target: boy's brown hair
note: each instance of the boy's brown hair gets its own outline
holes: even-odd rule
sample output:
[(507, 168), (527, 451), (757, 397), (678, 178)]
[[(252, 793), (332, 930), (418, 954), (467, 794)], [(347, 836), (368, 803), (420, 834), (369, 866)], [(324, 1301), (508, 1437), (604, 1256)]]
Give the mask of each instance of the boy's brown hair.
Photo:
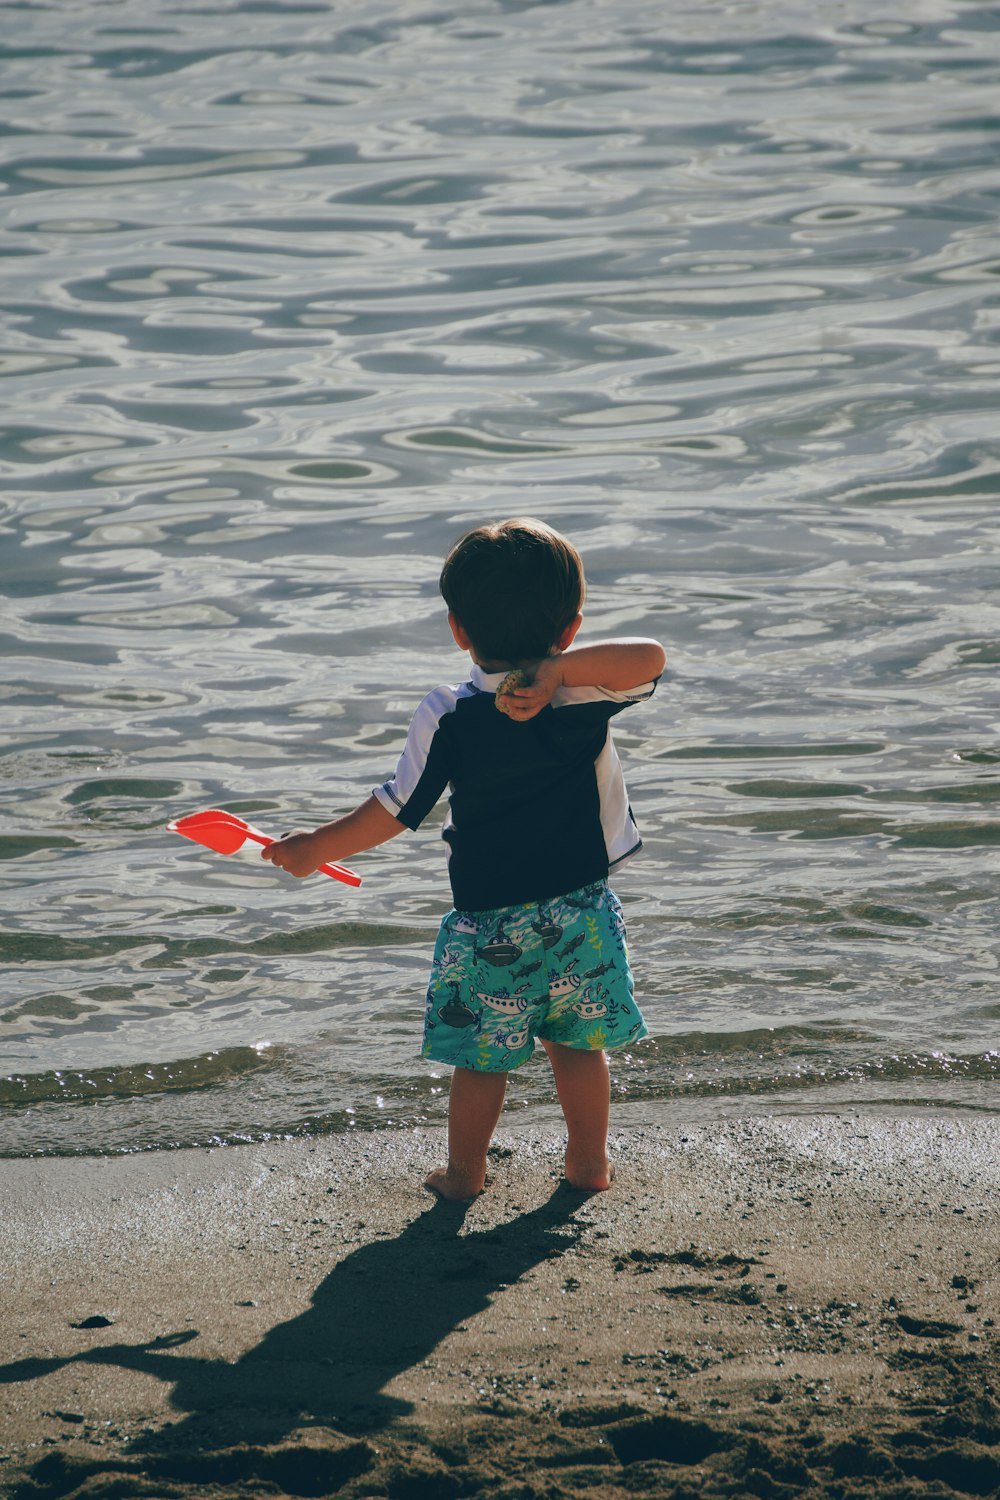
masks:
[(585, 588), (582, 560), (570, 542), (545, 523), (528, 518), (515, 518), (474, 528), (456, 543), (445, 560), (440, 579), (440, 590), (448, 606), (469, 637), (480, 661), (517, 664), (546, 657), (582, 606)]

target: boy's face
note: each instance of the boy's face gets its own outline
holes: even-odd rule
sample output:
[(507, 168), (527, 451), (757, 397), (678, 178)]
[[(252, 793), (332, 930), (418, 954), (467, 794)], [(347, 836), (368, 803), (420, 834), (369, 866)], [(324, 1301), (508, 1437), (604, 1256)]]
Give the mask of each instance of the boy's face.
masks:
[[(470, 638), (454, 612), (448, 611), (448, 621), (453, 637), (458, 646), (469, 653), (478, 664), (484, 667), (495, 666), (500, 669), (509, 668), (517, 664), (508, 662), (494, 663), (487, 663), (480, 660)], [(573, 640), (582, 622), (582, 613), (578, 612), (551, 648), (549, 655), (566, 650)]]

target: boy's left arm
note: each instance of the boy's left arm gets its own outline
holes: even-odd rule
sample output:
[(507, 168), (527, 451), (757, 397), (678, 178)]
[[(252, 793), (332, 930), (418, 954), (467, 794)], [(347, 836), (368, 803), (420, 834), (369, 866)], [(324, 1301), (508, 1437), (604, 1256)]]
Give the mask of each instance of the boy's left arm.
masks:
[(373, 795), (350, 813), (308, 832), (300, 831), (288, 834), (261, 850), (261, 857), (301, 879), (311, 874), (323, 863), (345, 861), (358, 853), (382, 843), (403, 832), (405, 825), (388, 812)]
[(570, 647), (567, 651), (544, 658), (534, 669), (533, 680), (529, 686), (517, 688), (504, 696), (504, 710), (514, 719), (524, 721), (533, 717), (545, 707), (560, 687), (599, 687), (621, 692), (655, 681), (663, 672), (666, 659), (665, 651), (657, 640), (646, 638), (630, 638)]

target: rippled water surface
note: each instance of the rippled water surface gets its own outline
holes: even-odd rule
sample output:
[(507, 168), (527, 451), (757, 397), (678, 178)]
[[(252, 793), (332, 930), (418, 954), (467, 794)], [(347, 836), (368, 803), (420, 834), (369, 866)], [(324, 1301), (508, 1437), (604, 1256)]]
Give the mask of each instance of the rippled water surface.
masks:
[[(1000, 10), (989, 4), (918, 0), (909, 5), (560, 0), (556, 3), (263, 0), (0, 3), (0, 476), (3, 926), (0, 935), (0, 1152), (99, 1151), (444, 1119), (447, 1077), (417, 1056), (427, 954), (448, 893), (438, 825), (358, 859), (363, 889), (288, 880), (250, 856), (222, 859), (163, 831), (179, 813), (222, 804), (275, 833), (346, 810), (392, 769), (413, 704), (432, 685), (464, 676), (435, 587), (441, 553), (470, 523), (516, 512), (541, 515), (573, 536), (588, 563), (587, 631), (658, 634), (671, 656), (658, 696), (617, 731), (647, 851), (619, 880), (651, 1039), (614, 1064), (629, 1119), (875, 1105), (998, 1108), (997, 920), (1000, 771), (1000, 449)], [(538, 1121), (552, 1114), (548, 1070), (540, 1062), (516, 1075), (510, 1108)]]

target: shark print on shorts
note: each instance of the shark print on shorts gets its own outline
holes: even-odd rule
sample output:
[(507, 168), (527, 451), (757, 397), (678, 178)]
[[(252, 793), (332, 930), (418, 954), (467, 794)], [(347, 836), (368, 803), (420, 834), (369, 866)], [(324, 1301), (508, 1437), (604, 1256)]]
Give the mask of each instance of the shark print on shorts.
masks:
[(478, 1071), (511, 1071), (529, 1060), (539, 1039), (582, 1050), (611, 1050), (635, 1041), (648, 1034), (635, 1000), (621, 906), (606, 882), (598, 882), (557, 898), (489, 911), (449, 912), (441, 924), (426, 998), (423, 1057)]

